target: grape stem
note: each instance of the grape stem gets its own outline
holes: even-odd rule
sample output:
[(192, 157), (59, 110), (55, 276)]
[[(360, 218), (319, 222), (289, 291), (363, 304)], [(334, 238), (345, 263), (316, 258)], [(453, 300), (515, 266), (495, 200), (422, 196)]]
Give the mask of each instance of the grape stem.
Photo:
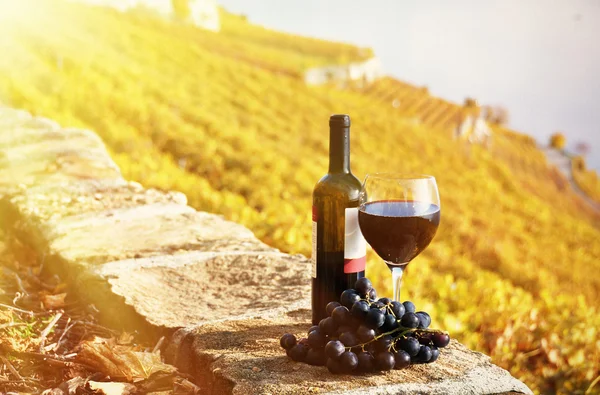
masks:
[(383, 333), (374, 337), (373, 339), (361, 344), (351, 347), (345, 347), (345, 349), (349, 350), (355, 347), (360, 347), (364, 352), (364, 347), (369, 344), (378, 340), (383, 337), (387, 335), (391, 335), (402, 330), (397, 337), (404, 336), (408, 333), (414, 332), (423, 333), (437, 333), (448, 334), (448, 332), (440, 330), (434, 329), (430, 329), (408, 328), (400, 326), (399, 327), (391, 331)]
[[(355, 347), (361, 347), (362, 350), (365, 351), (364, 347), (369, 344), (387, 335), (391, 335), (401, 330), (404, 330), (396, 337), (405, 336), (407, 333), (414, 332), (437, 333), (448, 334), (448, 332), (440, 330), (434, 329), (430, 329), (408, 328), (400, 326), (399, 327), (389, 332), (383, 333), (375, 337), (367, 342), (351, 347), (345, 347), (345, 349), (349, 350)], [(384, 306), (386, 310), (390, 313), (396, 318), (396, 322), (400, 323), (392, 309), (391, 304), (389, 303)], [(370, 307), (375, 301), (372, 301), (368, 296), (365, 298), (360, 300), (367, 302)], [(392, 345), (395, 351), (395, 341)]]

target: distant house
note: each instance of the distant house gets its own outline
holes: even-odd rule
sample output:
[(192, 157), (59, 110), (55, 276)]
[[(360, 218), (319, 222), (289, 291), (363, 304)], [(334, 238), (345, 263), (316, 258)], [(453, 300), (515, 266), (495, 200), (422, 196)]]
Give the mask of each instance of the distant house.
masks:
[(327, 83), (335, 83), (343, 85), (350, 81), (357, 81), (366, 85), (374, 81), (378, 78), (382, 76), (381, 64), (377, 56), (362, 62), (355, 62), (345, 65), (331, 65), (311, 68), (306, 71), (304, 77), (306, 83), (310, 85), (319, 85)]
[(479, 144), (489, 147), (491, 143), (492, 135), (491, 129), (485, 120), (483, 114), (479, 114), (476, 119), (474, 115), (467, 115), (457, 126), (455, 133), (455, 138), (466, 140), (470, 143)]
[[(156, 12), (166, 17), (171, 18), (175, 16), (175, 12), (172, 0), (74, 0), (79, 2), (101, 6), (106, 6), (114, 8), (122, 12), (135, 8), (142, 7)], [(190, 22), (199, 27), (213, 31), (220, 31), (220, 19), (219, 12), (216, 0), (189, 0)]]
[(215, 0), (190, 0), (191, 19), (194, 24), (208, 30), (215, 31), (220, 31), (220, 17), (217, 4)]

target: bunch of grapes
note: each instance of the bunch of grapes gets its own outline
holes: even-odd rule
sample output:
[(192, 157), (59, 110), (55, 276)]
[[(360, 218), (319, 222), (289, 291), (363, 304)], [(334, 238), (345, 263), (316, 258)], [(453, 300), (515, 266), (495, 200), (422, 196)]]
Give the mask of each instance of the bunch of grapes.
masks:
[(355, 283), (355, 288), (346, 290), (341, 294), (340, 302), (331, 302), (325, 307), (329, 316), (320, 321), (318, 326), (312, 326), (308, 331), (308, 336), (299, 340), (292, 334), (284, 334), (279, 341), (281, 345), (292, 360), (319, 366), (326, 365), (330, 372), (336, 374), (356, 374), (407, 368), (410, 364), (435, 362), (440, 354), (439, 349), (448, 345), (451, 339), (447, 333), (439, 330), (428, 329), (431, 322), (429, 314), (423, 311), (417, 312), (414, 304), (408, 300), (402, 303), (385, 298), (377, 299), (375, 290), (368, 278), (361, 278)]

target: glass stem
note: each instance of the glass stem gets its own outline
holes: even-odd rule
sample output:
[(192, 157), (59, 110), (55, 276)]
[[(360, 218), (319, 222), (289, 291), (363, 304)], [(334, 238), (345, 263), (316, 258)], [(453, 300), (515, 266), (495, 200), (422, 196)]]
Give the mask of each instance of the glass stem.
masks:
[(401, 291), (402, 281), (404, 266), (400, 266), (398, 267), (393, 267), (392, 269), (393, 289), (393, 293), (394, 297), (393, 299), (400, 302), (401, 301), (400, 297)]

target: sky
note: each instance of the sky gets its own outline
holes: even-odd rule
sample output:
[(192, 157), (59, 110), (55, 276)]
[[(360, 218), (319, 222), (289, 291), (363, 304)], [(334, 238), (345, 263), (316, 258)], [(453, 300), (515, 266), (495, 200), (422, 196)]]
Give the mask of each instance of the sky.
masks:
[(327, 39), (346, 42), (373, 48), (380, 59), (385, 73), (414, 84), (427, 86), (432, 94), (462, 103), (465, 97), (474, 97), (482, 104), (501, 105), (509, 110), (510, 127), (533, 136), (542, 144), (546, 144), (551, 134), (559, 130), (566, 135), (569, 148), (573, 149), (577, 142), (585, 142), (591, 146), (591, 152), (587, 159), (588, 167), (600, 170), (600, 0), (418, 0), (379, 0), (368, 2), (361, 0), (218, 0), (227, 10), (247, 15), (250, 21), (278, 30)]

